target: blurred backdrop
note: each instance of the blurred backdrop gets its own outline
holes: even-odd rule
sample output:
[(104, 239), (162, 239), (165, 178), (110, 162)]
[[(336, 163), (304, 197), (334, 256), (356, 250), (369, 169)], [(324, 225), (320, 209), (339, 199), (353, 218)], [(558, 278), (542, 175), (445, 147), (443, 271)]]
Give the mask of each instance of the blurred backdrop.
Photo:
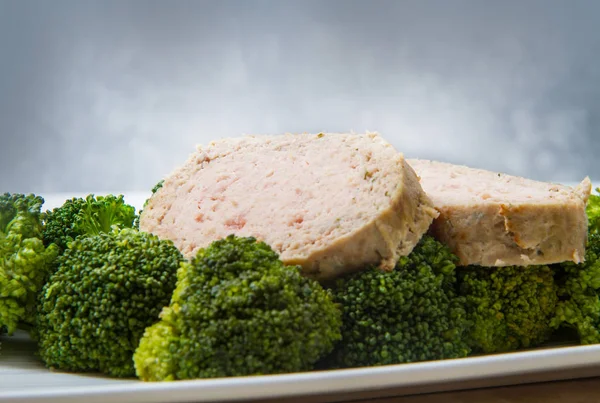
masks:
[(600, 71), (600, 1), (519, 0), (311, 1), (136, 1), (0, 0), (0, 191), (24, 192), (146, 190), (187, 158), (197, 145), (218, 138), (245, 134), (332, 131), (378, 131), (409, 157), (431, 158), (506, 172), (543, 180), (578, 181), (587, 175), (600, 179)]

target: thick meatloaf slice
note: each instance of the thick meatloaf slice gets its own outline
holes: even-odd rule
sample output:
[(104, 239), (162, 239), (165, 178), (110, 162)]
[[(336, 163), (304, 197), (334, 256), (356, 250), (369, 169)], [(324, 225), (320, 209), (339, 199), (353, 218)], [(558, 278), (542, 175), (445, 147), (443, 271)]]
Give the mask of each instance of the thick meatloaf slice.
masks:
[(446, 244), (459, 256), (462, 265), (495, 266), (549, 264), (566, 261), (583, 262), (587, 235), (587, 218), (585, 209), (591, 190), (591, 181), (587, 178), (574, 188), (561, 185), (536, 181), (489, 171), (433, 161), (410, 159), (409, 163), (421, 178), (421, 185), (433, 202), (440, 215), (434, 221), (430, 231), (437, 239)]
[(151, 197), (140, 218), (140, 229), (173, 241), (187, 258), (214, 241), (229, 235), (252, 236), (267, 243), (279, 253), (285, 264), (300, 265), (307, 276), (324, 281), (373, 263), (383, 269), (392, 269), (398, 258), (409, 253), (429, 227), (437, 212), (421, 188), (417, 177), (400, 153), (376, 133), (358, 134), (320, 134), (252, 136), (220, 140), (198, 148), (186, 163), (165, 179), (163, 186)]

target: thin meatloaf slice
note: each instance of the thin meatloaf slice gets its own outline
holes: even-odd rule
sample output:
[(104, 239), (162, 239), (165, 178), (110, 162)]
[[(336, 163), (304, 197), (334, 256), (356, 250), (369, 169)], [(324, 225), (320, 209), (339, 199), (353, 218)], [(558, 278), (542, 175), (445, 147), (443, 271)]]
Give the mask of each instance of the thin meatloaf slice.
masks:
[(437, 212), (421, 188), (417, 177), (400, 153), (376, 133), (358, 134), (321, 134), (247, 136), (216, 141), (198, 148), (182, 166), (165, 179), (163, 186), (151, 197), (140, 218), (140, 229), (172, 241), (186, 257), (193, 256), (199, 249), (231, 234), (254, 237), (265, 242), (278, 252), (285, 264), (300, 265), (307, 276), (323, 280), (373, 264), (385, 270), (393, 268), (398, 258), (409, 253), (427, 230)]
[(516, 265), (520, 266), (557, 263), (565, 261), (583, 262), (587, 235), (587, 218), (585, 209), (591, 190), (591, 182), (587, 177), (576, 188), (555, 184), (536, 181), (514, 176), (440, 162), (410, 159), (409, 163), (421, 178), (421, 185), (433, 202), (440, 215), (435, 220), (430, 230), (433, 236), (450, 247), (459, 258), (462, 265), (499, 266)]

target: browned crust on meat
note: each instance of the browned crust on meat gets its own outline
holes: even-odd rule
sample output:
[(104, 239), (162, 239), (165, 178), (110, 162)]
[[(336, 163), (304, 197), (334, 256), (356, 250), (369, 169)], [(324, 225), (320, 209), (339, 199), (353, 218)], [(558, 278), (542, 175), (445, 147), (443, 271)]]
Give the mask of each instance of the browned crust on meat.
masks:
[(380, 269), (388, 271), (392, 270), (400, 257), (408, 255), (431, 225), (432, 221), (439, 214), (420, 186), (418, 176), (401, 155), (397, 160), (404, 174), (402, 181), (398, 184), (395, 194), (391, 196), (392, 203), (380, 216), (353, 232), (341, 238), (326, 248), (314, 251), (310, 256), (299, 257), (294, 259), (284, 260), (284, 263), (300, 265), (307, 276), (322, 280), (326, 280), (337, 277), (342, 274), (363, 269), (367, 265), (375, 265)]
[[(510, 203), (510, 193), (505, 202), (457, 203), (446, 203), (436, 195), (430, 194), (440, 214), (434, 221), (430, 229), (431, 234), (440, 241), (446, 244), (460, 259), (460, 265), (499, 266), (515, 265), (519, 266), (551, 264), (567, 261), (579, 263), (584, 260), (587, 237), (587, 217), (585, 210), (591, 190), (591, 181), (586, 177), (577, 187), (568, 191), (568, 195), (560, 200), (548, 198), (544, 201)], [(427, 185), (423, 182), (423, 186), (427, 191)]]

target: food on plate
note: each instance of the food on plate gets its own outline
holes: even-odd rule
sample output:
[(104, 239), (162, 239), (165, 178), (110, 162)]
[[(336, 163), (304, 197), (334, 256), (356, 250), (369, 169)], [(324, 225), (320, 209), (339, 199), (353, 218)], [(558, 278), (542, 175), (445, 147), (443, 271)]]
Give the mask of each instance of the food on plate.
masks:
[(411, 159), (409, 163), (421, 178), (421, 185), (440, 213), (432, 224), (431, 233), (439, 240), (448, 246), (459, 257), (461, 265), (500, 266), (524, 266), (560, 263), (566, 261), (581, 263), (584, 259), (587, 234), (586, 204), (591, 190), (591, 182), (587, 178), (576, 188), (531, 180), (484, 170), (434, 161)]
[(441, 243), (426, 234), (410, 255), (400, 258), (393, 271), (387, 272), (372, 268), (339, 279), (333, 287), (334, 299), (340, 306), (343, 315), (342, 338), (334, 352), (322, 366), (328, 367), (353, 367), (381, 365), (440, 359), (466, 357), (470, 350), (466, 342), (466, 333), (469, 327), (466, 317), (463, 298), (457, 297), (455, 256)]
[(600, 216), (600, 197), (592, 195), (588, 208), (590, 219), (590, 231), (584, 263), (578, 264), (568, 262), (557, 266), (555, 275), (559, 286), (558, 294), (560, 299), (552, 323), (553, 327), (558, 328), (563, 327), (572, 329), (576, 332), (581, 344), (595, 344), (600, 343), (600, 240), (600, 234), (598, 230), (598, 220)]
[(143, 382), (285, 373), (320, 369), (371, 366), (455, 358), (533, 348), (561, 338), (580, 345), (600, 342), (600, 196), (592, 194), (588, 178), (574, 188), (440, 162), (406, 159), (378, 134), (318, 134), (241, 137), (219, 140), (200, 148), (179, 168), (156, 185), (138, 215), (121, 194), (68, 199), (61, 207), (40, 214), (43, 198), (33, 195), (0, 195), (0, 334), (27, 326), (38, 346), (38, 356), (51, 369), (75, 372), (99, 372), (116, 377), (139, 377)]
[(588, 233), (600, 233), (600, 195), (592, 194), (589, 197), (586, 207), (586, 213), (588, 217)]
[(466, 334), (468, 343), (474, 353), (490, 353), (512, 351), (522, 348), (535, 347), (548, 340), (552, 333), (551, 321), (554, 316), (558, 298), (553, 269), (544, 265), (526, 267), (513, 266), (485, 268), (476, 266), (461, 267), (457, 270), (458, 276), (459, 294), (462, 299), (470, 324), (469, 330)]
[(378, 134), (319, 134), (264, 136), (250, 136), (216, 141), (198, 149), (182, 166), (164, 180), (162, 187), (150, 198), (140, 217), (140, 229), (173, 241), (186, 257), (193, 257), (197, 250), (231, 234), (254, 237), (270, 245), (285, 264), (301, 266), (305, 275), (321, 280), (328, 280), (373, 264), (385, 270), (391, 270), (400, 256), (408, 255), (421, 237), (426, 232), (437, 213), (423, 191), (413, 170), (393, 147)]
[(85, 198), (73, 198), (67, 201), (61, 206), (43, 214), (44, 227), (43, 232), (43, 238), (46, 245), (53, 243), (63, 250), (67, 247), (69, 242), (73, 241), (76, 237), (84, 235), (96, 235), (102, 232), (110, 232), (113, 226), (120, 228), (131, 228), (136, 218), (135, 208), (125, 203), (123, 195), (116, 196), (112, 195), (96, 196), (90, 194)]
[(116, 377), (130, 377), (135, 375), (132, 356), (146, 328), (157, 321), (162, 307), (168, 304), (176, 282), (176, 274), (183, 257), (170, 241), (160, 240), (155, 236), (132, 229), (121, 229), (115, 228), (108, 233), (102, 232), (94, 236), (77, 237), (56, 260), (57, 268), (51, 275), (40, 293), (35, 324), (34, 335), (38, 342), (39, 355), (48, 367), (59, 370), (86, 372), (97, 371)]
[(44, 199), (35, 195), (13, 194), (5, 193), (0, 195), (0, 333), (6, 332), (10, 335), (19, 327), (28, 327), (33, 323), (36, 299), (58, 251), (55, 245), (44, 246), (42, 239), (42, 226), (40, 215)]
[(575, 329), (582, 344), (600, 342), (600, 302), (598, 298), (600, 287), (600, 269), (595, 250), (598, 240), (592, 234), (599, 226), (600, 207), (599, 197), (591, 194), (591, 182), (586, 178), (575, 188), (435, 161), (409, 159), (410, 163), (420, 177), (422, 186), (441, 214), (433, 222), (430, 232), (459, 256), (461, 266), (458, 270), (461, 295), (467, 297), (465, 306), (472, 326), (468, 342), (475, 352), (491, 353), (538, 346), (549, 338), (554, 330), (567, 328)]
[(277, 253), (264, 243), (250, 237), (236, 237), (231, 235), (198, 251), (191, 261), (182, 264), (177, 276), (177, 285), (169, 306), (162, 311), (160, 321), (147, 329), (134, 356), (137, 375), (143, 380), (152, 381), (268, 374), (309, 370), (319, 358), (330, 352), (340, 337), (340, 313), (329, 293), (316, 281), (302, 276), (299, 267), (284, 266)]

